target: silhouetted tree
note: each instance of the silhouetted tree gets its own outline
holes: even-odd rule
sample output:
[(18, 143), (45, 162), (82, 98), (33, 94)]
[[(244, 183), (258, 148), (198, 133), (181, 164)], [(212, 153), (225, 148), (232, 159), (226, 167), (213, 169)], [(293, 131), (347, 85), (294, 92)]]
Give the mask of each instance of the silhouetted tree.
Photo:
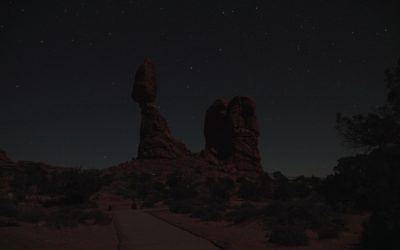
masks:
[(368, 115), (358, 114), (350, 117), (337, 113), (337, 128), (340, 134), (349, 145), (356, 148), (366, 149), (370, 151), (374, 149), (379, 148), (396, 145), (400, 145), (400, 58), (397, 65), (394, 69), (388, 69), (385, 73), (385, 80), (388, 91), (386, 102), (384, 105), (379, 108), (377, 112), (366, 114)]
[(352, 157), (342, 158), (334, 169), (334, 174), (327, 177), (324, 186), (325, 193), (332, 202), (342, 202), (357, 208), (371, 210), (372, 215), (365, 225), (361, 245), (361, 249), (400, 249), (400, 242), (397, 236), (400, 229), (399, 211), (400, 205), (400, 186), (399, 182), (400, 176), (400, 59), (395, 68), (385, 71), (385, 80), (388, 91), (386, 103), (375, 112), (366, 115), (360, 114), (349, 117), (337, 114), (337, 129), (346, 142), (354, 148), (363, 149), (365, 153)]

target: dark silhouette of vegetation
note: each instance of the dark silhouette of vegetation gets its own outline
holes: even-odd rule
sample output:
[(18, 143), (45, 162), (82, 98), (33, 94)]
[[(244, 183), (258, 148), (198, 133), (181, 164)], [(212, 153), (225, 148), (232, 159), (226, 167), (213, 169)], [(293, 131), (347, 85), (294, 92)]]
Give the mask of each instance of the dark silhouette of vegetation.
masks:
[(272, 183), (272, 181), (270, 177), (267, 173), (263, 173), (257, 178), (248, 178), (242, 177), (237, 180), (238, 189), (237, 194), (239, 197), (245, 200), (257, 201), (269, 199), (271, 195)]
[(340, 214), (336, 213), (330, 206), (320, 201), (314, 200), (302, 199), (300, 200), (285, 201), (279, 202), (275, 202), (266, 208), (264, 214), (267, 224), (273, 226), (284, 225), (300, 227), (306, 229), (318, 230), (323, 227), (331, 227), (341, 231), (344, 227), (344, 224), (341, 218)]
[(153, 175), (146, 173), (134, 173), (127, 177), (128, 183), (128, 192), (127, 194), (128, 198), (141, 200), (143, 207), (149, 208), (154, 206), (157, 202), (161, 201), (165, 198), (166, 194), (166, 189), (165, 184), (161, 182), (156, 180)]
[(399, 215), (400, 193), (400, 144), (400, 59), (395, 68), (385, 71), (385, 79), (388, 92), (386, 103), (374, 112), (349, 116), (337, 115), (337, 128), (346, 143), (354, 148), (360, 149), (363, 153), (353, 157), (342, 158), (334, 170), (334, 174), (328, 176), (323, 186), (326, 196), (331, 203), (352, 209), (372, 211), (372, 215), (366, 223), (361, 243), (361, 249), (400, 249), (400, 242), (398, 236), (400, 225)]
[(318, 238), (320, 240), (331, 239), (335, 239), (339, 237), (339, 232), (338, 228), (337, 228), (330, 226), (324, 226), (317, 230)]
[(48, 193), (51, 189), (49, 185), (49, 178), (46, 171), (42, 167), (40, 163), (25, 163), (25, 167), (23, 171), (17, 173), (11, 183), (12, 188), (16, 196), (20, 199), (22, 199), (29, 195), (38, 194)]
[(176, 171), (168, 176), (166, 181), (167, 189), (168, 197), (167, 195), (166, 203), (169, 208), (172, 212), (181, 213), (191, 213), (195, 208), (195, 200), (198, 195), (197, 186), (197, 182), (193, 179), (184, 175), (181, 171)]
[(276, 244), (290, 246), (298, 246), (307, 245), (309, 240), (303, 228), (294, 226), (277, 226), (271, 230), (269, 237), (269, 241)]
[(377, 249), (394, 250), (398, 250), (400, 245), (400, 239), (399, 235), (400, 229), (400, 207), (388, 207), (387, 209), (383, 209), (375, 211), (374, 212), (364, 226), (364, 229), (360, 246), (364, 250), (373, 250)]
[(229, 206), (230, 198), (235, 189), (235, 185), (233, 181), (229, 178), (218, 177), (216, 178), (207, 178), (206, 182), (202, 186), (202, 190), (196, 200), (195, 205), (191, 214), (192, 216), (200, 219), (206, 221), (212, 221), (221, 220), (228, 206)]
[(53, 188), (52, 195), (63, 195), (65, 204), (76, 204), (85, 203), (89, 202), (89, 198), (95, 193), (99, 191), (103, 183), (101, 177), (97, 171), (84, 171), (80, 169), (72, 169), (56, 175), (52, 178), (50, 186)]
[(63, 197), (56, 203), (46, 204), (50, 206), (52, 205), (75, 204), (88, 203), (90, 198), (94, 193), (98, 192), (103, 185), (107, 183), (107, 179), (100, 176), (100, 171), (92, 170), (84, 170), (75, 168), (65, 169), (61, 171), (47, 172), (40, 163), (28, 163), (24, 165), (24, 170), (16, 175), (11, 183), (12, 189), (13, 191), (19, 199), (24, 199), (25, 197), (33, 195), (56, 196)]
[(250, 203), (244, 203), (237, 207), (234, 207), (232, 211), (228, 212), (226, 216), (228, 220), (234, 222), (232, 223), (237, 224), (259, 217), (263, 217), (265, 213), (265, 207), (259, 208), (255, 206)]
[(72, 207), (63, 207), (65, 208), (58, 209), (52, 212), (47, 216), (46, 221), (49, 226), (57, 228), (68, 227), (75, 227), (81, 224), (110, 224), (112, 220), (110, 216), (102, 212), (94, 210), (85, 210), (80, 208)]

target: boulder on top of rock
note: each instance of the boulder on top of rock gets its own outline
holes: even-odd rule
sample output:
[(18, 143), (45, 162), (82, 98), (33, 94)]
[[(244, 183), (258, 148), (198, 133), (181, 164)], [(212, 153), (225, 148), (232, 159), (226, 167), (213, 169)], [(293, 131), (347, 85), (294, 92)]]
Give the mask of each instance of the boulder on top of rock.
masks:
[(142, 64), (136, 72), (134, 86), (133, 84), (132, 98), (141, 105), (148, 103), (154, 103), (156, 99), (157, 93), (157, 84), (156, 71), (155, 66), (150, 60), (146, 59), (143, 65)]

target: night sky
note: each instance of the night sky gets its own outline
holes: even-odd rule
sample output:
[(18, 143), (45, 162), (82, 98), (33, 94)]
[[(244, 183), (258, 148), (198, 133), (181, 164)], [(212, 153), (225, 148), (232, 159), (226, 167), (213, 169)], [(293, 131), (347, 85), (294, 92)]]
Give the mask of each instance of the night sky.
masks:
[(354, 114), (371, 110), (385, 101), (384, 69), (395, 64), (400, 54), (400, 9), (394, 1), (349, 0), (345, 1), (310, 0), (298, 1), (281, 0), (267, 1), (244, 0), (240, 1), (195, 0), (175, 1), (128, 0), (88, 1), (0, 1), (0, 145), (14, 160), (35, 160), (63, 166), (106, 167), (135, 158), (139, 141), (140, 110), (130, 97), (134, 73), (147, 56), (157, 65), (159, 82), (158, 103), (174, 136), (184, 142), (192, 151), (197, 152), (204, 148), (203, 125), (205, 111), (216, 98), (246, 95), (255, 98), (261, 131), (260, 148), (264, 169), (269, 172), (279, 170), (288, 175), (325, 175), (331, 172), (338, 158), (353, 153), (343, 145), (334, 127), (336, 112)]

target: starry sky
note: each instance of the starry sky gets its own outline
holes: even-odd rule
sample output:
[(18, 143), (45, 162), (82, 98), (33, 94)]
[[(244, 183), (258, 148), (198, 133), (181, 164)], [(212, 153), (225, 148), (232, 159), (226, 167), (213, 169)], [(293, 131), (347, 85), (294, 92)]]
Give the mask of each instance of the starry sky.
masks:
[(312, 175), (323, 176), (331, 172), (338, 158), (354, 152), (343, 145), (334, 127), (336, 112), (354, 114), (371, 110), (385, 101), (384, 69), (394, 65), (400, 54), (400, 28), (399, 7), (396, 1), (350, 0), (344, 1), (312, 0), (291, 1), (287, 0), (175, 1), (135, 0), (64, 1), (58, 0), (31, 1), (5, 0), (0, 2), (0, 146), (15, 160), (34, 160), (62, 166), (105, 167), (127, 161), (136, 156), (139, 139), (140, 114), (138, 105), (132, 101), (130, 95), (136, 68), (148, 57), (157, 64), (159, 85), (158, 104), (174, 136), (184, 142), (192, 151), (197, 152), (204, 148), (203, 125), (205, 111), (216, 98), (246, 95), (255, 98), (261, 131), (260, 144), (263, 167), (268, 172), (279, 170), (288, 175)]

